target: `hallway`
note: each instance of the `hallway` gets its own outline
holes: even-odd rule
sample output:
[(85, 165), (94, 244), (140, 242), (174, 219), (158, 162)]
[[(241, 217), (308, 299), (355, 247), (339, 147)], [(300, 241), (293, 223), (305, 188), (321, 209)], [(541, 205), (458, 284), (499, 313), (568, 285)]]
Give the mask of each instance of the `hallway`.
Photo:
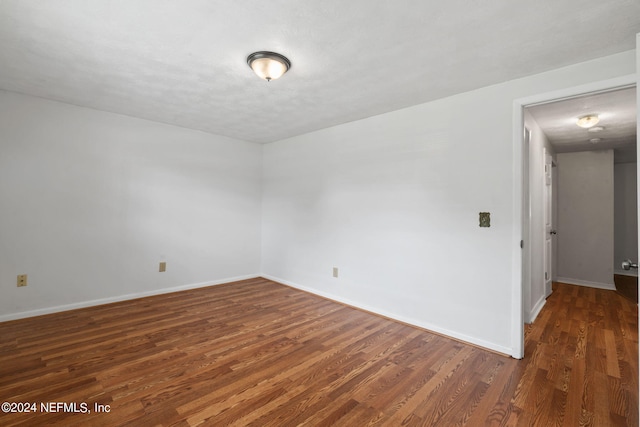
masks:
[(554, 282), (554, 290), (536, 321), (525, 328), (525, 355), (526, 367), (513, 401), (514, 407), (524, 409), (518, 418), (518, 425), (545, 425), (638, 426), (638, 324), (637, 305), (613, 291), (564, 284)]

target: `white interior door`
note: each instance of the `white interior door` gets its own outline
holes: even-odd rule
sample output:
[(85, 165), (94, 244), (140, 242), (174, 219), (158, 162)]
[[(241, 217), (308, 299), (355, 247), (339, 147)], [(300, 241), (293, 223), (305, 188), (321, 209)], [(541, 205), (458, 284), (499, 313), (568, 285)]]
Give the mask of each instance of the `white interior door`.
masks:
[(544, 269), (545, 291), (546, 298), (552, 293), (553, 263), (553, 239), (556, 233), (553, 226), (553, 186), (552, 157), (544, 148), (544, 157), (545, 161), (544, 166), (544, 175), (545, 179), (544, 194), (544, 220), (545, 228), (544, 251)]

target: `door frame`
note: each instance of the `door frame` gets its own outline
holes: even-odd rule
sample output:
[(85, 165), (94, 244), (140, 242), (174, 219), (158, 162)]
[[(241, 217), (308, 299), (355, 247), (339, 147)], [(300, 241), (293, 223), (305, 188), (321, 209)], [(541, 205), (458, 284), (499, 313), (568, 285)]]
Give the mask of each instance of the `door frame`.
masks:
[(545, 171), (544, 175), (545, 183), (543, 189), (543, 201), (544, 205), (543, 209), (544, 227), (543, 245), (544, 257), (544, 296), (545, 300), (552, 294), (552, 283), (554, 274), (557, 274), (553, 268), (553, 259), (556, 255), (553, 250), (554, 243), (557, 239), (554, 236), (554, 229), (557, 225), (554, 222), (553, 210), (555, 207), (553, 201), (554, 194), (553, 187), (554, 178), (553, 175), (553, 156), (548, 152), (546, 146), (543, 149), (543, 160)]
[(523, 265), (530, 265), (532, 258), (538, 256), (542, 258), (543, 254), (531, 254), (530, 237), (524, 235), (526, 230), (530, 230), (531, 215), (524, 215), (525, 198), (529, 198), (529, 185), (528, 178), (523, 175), (524, 162), (529, 162), (528, 152), (524, 151), (524, 107), (547, 103), (603, 92), (637, 86), (637, 74), (629, 74), (624, 76), (539, 94), (517, 99), (513, 103), (513, 128), (512, 132), (513, 148), (513, 225), (512, 242), (513, 246), (512, 255), (512, 308), (511, 312), (512, 350), (512, 357), (519, 359), (524, 358), (524, 326), (523, 295), (530, 290), (523, 287), (530, 286), (530, 269), (523, 269)]

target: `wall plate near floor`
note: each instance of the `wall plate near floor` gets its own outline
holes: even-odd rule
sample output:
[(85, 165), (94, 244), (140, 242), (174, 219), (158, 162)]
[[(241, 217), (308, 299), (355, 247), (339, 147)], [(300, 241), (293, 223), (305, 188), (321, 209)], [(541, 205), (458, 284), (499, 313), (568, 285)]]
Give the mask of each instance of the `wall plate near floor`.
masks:
[(17, 275), (17, 287), (22, 287), (27, 286), (27, 274)]

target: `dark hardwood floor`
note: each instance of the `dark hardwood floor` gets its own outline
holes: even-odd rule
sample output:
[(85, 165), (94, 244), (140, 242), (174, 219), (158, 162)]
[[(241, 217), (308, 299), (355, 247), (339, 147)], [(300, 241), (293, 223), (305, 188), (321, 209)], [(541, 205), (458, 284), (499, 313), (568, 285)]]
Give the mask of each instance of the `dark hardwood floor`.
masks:
[[(35, 412), (0, 413), (0, 425), (121, 426), (193, 426), (197, 425), (278, 426), (363, 426), (370, 425), (479, 426), (488, 425), (529, 426), (638, 426), (638, 326), (637, 305), (612, 291), (558, 284), (535, 323), (526, 327), (526, 358), (520, 361), (367, 313), (262, 279), (250, 280), (15, 321), (0, 323), (0, 402), (13, 402), (13, 409), (24, 409), (20, 403), (36, 403)], [(96, 412), (96, 403), (106, 412)]]
[(637, 303), (638, 301), (638, 277), (634, 276), (614, 274), (614, 281), (617, 292), (623, 296)]

